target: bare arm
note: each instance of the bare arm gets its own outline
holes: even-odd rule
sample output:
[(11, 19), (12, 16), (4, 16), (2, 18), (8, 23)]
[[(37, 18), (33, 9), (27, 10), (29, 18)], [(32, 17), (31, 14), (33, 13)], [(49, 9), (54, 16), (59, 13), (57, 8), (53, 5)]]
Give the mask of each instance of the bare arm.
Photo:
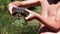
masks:
[(25, 7), (29, 7), (33, 6), (40, 5), (40, 1), (38, 0), (28, 0), (24, 1), (16, 1), (11, 3), (17, 6)]
[[(45, 0), (43, 1), (43, 4), (42, 4), (42, 10), (41, 10), (40, 15), (43, 16), (44, 18), (47, 18), (48, 17), (48, 8), (49, 6), (48, 6), (49, 4), (47, 3), (47, 1)], [(44, 27), (45, 25), (43, 23), (40, 23), (41, 24), (41, 27), (40, 28)], [(41, 21), (40, 22), (41, 22)]]
[(60, 27), (60, 23), (56, 20), (54, 21), (50, 21), (50, 20), (45, 18), (38, 14), (37, 15), (37, 20), (41, 21), (45, 26), (55, 31), (59, 31)]
[[(56, 31), (56, 32), (60, 30), (60, 19), (59, 18), (60, 18), (60, 16), (59, 15), (56, 15), (59, 16), (59, 18), (57, 17), (56, 20), (50, 20), (48, 18), (46, 18), (40, 15), (41, 15), (34, 12), (33, 11), (27, 10), (30, 13), (27, 17), (25, 17), (26, 20), (32, 20), (34, 18), (40, 21), (40, 22), (43, 23), (47, 28), (51, 29), (51, 30)], [(57, 14), (59, 13), (60, 14), (59, 12)], [(58, 20), (59, 19), (59, 20)]]
[(9, 3), (8, 8), (10, 14), (12, 15), (12, 8), (15, 7), (15, 8), (20, 6), (21, 7), (30, 7), (38, 5), (41, 5), (39, 4), (43, 1), (41, 0), (27, 0), (25, 1), (17, 1)]

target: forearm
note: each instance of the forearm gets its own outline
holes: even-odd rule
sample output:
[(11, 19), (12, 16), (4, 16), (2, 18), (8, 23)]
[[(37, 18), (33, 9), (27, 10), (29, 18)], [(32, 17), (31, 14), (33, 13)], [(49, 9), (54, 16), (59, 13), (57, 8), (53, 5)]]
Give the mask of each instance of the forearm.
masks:
[(25, 7), (29, 7), (33, 6), (40, 5), (40, 2), (37, 0), (28, 0), (24, 1), (16, 1), (11, 3), (17, 6)]
[(37, 15), (37, 20), (39, 20), (41, 22), (47, 27), (55, 31), (58, 31), (60, 27), (59, 25), (60, 24), (55, 21), (50, 21), (50, 20), (45, 18), (38, 14)]

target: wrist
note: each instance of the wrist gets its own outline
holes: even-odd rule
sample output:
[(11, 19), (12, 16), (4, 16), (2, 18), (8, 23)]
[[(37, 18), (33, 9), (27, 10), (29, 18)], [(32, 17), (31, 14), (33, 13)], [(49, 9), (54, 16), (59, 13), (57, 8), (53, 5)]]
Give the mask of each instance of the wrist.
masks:
[(36, 14), (36, 19), (40, 21), (40, 14)]

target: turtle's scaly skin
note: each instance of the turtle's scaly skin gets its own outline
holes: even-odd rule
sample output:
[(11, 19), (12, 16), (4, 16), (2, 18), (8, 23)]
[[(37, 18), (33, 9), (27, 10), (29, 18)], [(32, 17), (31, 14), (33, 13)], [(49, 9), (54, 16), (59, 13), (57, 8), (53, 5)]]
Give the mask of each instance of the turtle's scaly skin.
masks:
[(19, 16), (17, 17), (24, 16), (25, 17), (29, 15), (29, 13), (24, 9), (26, 8), (20, 7), (16, 8), (13, 8), (12, 10), (13, 16)]

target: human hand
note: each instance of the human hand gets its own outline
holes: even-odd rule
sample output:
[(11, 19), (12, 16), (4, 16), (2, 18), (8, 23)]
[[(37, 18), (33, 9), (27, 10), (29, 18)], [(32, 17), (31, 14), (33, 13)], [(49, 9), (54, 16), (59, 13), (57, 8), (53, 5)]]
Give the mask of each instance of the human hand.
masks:
[[(25, 20), (27, 20), (28, 21), (36, 18), (36, 13), (27, 9), (24, 9), (29, 12), (29, 14), (26, 18), (25, 16)], [(12, 10), (14, 8), (18, 8), (17, 4), (16, 6), (15, 4), (17, 3), (13, 4), (15, 3), (9, 3), (8, 8), (9, 13), (12, 15), (13, 15)]]
[(24, 9), (29, 12), (29, 15), (26, 17), (25, 18), (26, 21), (30, 21), (30, 20), (38, 18), (37, 17), (37, 13), (34, 12), (27, 9)]
[(13, 6), (15, 8), (19, 7), (14, 5), (15, 4), (9, 3), (8, 8), (9, 13), (12, 15), (13, 14), (12, 12)]

